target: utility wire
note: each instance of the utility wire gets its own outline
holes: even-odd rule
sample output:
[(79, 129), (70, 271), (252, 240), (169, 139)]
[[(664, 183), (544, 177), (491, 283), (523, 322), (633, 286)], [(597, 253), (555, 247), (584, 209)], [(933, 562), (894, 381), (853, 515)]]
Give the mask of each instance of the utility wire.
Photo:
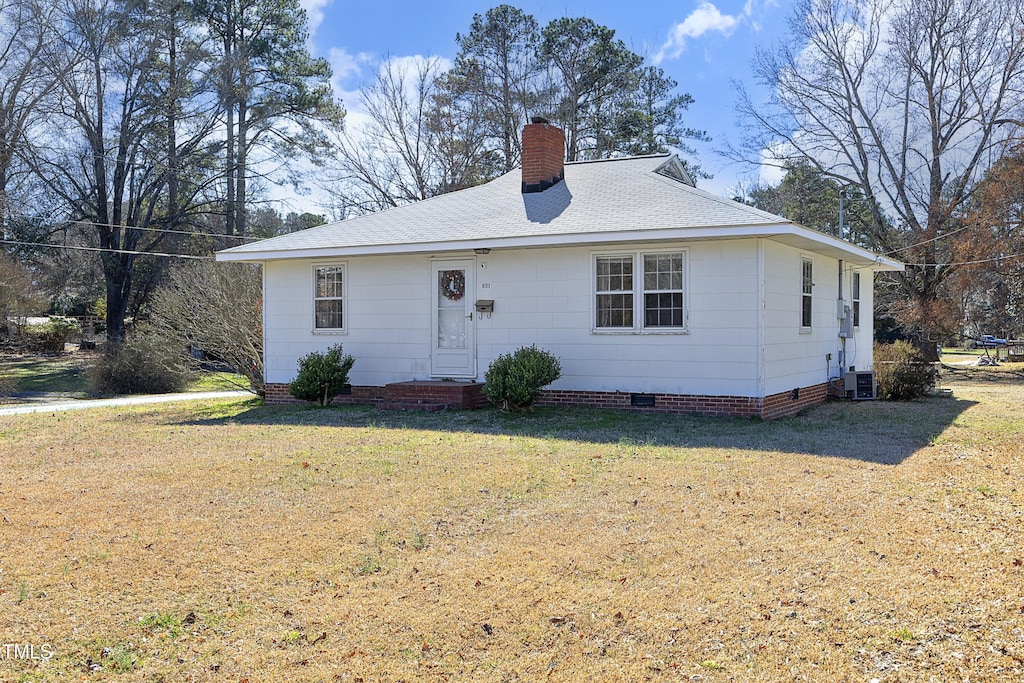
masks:
[(213, 260), (213, 256), (206, 256), (130, 250), (68, 245), (44, 243), (38, 243), (9, 240), (0, 240), (0, 244), (29, 247), (33, 248), (42, 247), (93, 252), (138, 255), (197, 260)]
[(90, 227), (97, 226), (102, 227), (127, 229), (156, 232), (188, 235), (193, 236), (202, 236), (231, 239), (246, 241), (257, 241), (265, 238), (256, 237), (192, 231), (150, 227), (144, 227), (128, 225), (118, 225), (93, 221), (79, 220), (69, 220), (63, 222)]
[(975, 226), (966, 226), (945, 234), (937, 236), (933, 238), (909, 245), (888, 251), (885, 255), (891, 255), (933, 242), (937, 241), (964, 231)]
[(945, 264), (935, 264), (937, 265), (950, 266), (973, 265), (996, 262), (999, 261), (1024, 258), (1024, 253), (1017, 253), (1019, 254), (1014, 254), (1002, 256), (979, 260), (971, 261), (956, 262)]

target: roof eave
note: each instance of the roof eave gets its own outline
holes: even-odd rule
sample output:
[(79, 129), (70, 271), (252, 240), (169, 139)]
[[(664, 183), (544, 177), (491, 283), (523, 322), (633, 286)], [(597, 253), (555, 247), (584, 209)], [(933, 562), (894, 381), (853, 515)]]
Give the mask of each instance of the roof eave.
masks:
[(674, 228), (588, 233), (555, 234), (454, 241), (305, 248), (286, 250), (261, 250), (243, 251), (237, 248), (216, 253), (218, 261), (262, 262), (289, 259), (317, 259), (408, 254), (426, 254), (468, 252), (478, 249), (519, 249), (576, 246), (597, 246), (630, 243), (757, 238), (770, 238), (795, 247), (808, 249), (840, 259), (847, 259), (879, 271), (903, 271), (903, 264), (852, 244), (789, 222), (773, 224), (736, 225), (695, 228)]
[(215, 257), (220, 261), (237, 261), (260, 262), (284, 259), (313, 258), (453, 252), (471, 251), (475, 249), (514, 249), (577, 246), (596, 246), (608, 244), (674, 241), (692, 241), (706, 239), (735, 239), (747, 237), (769, 237), (779, 232), (779, 225), (754, 225), (750, 226), (720, 226), (704, 228), (671, 228), (652, 230), (613, 231), (592, 233), (547, 234), (527, 236), (433, 242), (306, 248), (287, 250), (264, 250), (240, 251), (235, 249), (218, 252)]
[(792, 230), (777, 237), (777, 241), (800, 248), (808, 248), (819, 253), (839, 259), (847, 260), (866, 267), (870, 266), (872, 270), (880, 272), (901, 272), (905, 270), (905, 265), (901, 262), (848, 242), (815, 230), (798, 225), (792, 224)]

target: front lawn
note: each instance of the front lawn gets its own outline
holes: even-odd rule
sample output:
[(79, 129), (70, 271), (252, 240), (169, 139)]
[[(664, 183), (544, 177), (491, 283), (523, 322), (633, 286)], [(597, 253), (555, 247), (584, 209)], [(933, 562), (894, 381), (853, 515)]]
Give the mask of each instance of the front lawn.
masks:
[(1021, 457), (1023, 383), (1003, 373), (990, 380), (946, 378), (953, 395), (909, 404), (836, 403), (776, 422), (553, 409), (516, 417), (491, 410), (429, 414), (379, 412), (368, 408), (262, 407), (257, 401), (227, 401), (0, 417), (0, 452), (6, 471), (0, 487), (0, 638), (5, 642), (50, 647), (51, 660), (0, 659), (0, 680), (173, 681), (539, 680), (770, 681), (1019, 681), (1024, 675), (1024, 461)]
[(16, 355), (0, 356), (0, 373), (13, 379), (13, 390), (18, 392), (47, 393), (57, 393), (85, 396), (90, 392), (88, 372), (96, 356), (96, 353), (78, 352), (58, 355)]
[[(58, 355), (0, 355), (0, 387), (7, 387), (11, 393), (46, 394), (57, 394), (78, 398), (95, 397), (89, 375), (100, 354), (94, 351), (77, 351)], [(191, 381), (185, 390), (191, 392), (249, 390), (249, 383), (244, 376), (230, 372), (207, 370), (199, 373), (195, 380)], [(5, 398), (0, 394), (0, 402)]]

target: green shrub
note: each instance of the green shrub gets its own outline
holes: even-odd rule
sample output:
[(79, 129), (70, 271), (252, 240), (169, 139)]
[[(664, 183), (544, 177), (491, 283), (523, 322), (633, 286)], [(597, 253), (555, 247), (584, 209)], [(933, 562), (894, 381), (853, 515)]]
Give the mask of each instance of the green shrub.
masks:
[(81, 325), (76, 319), (59, 316), (53, 316), (45, 323), (27, 326), (25, 332), (36, 340), (39, 347), (44, 353), (63, 353), (68, 338), (82, 331)]
[(328, 348), (326, 353), (311, 352), (298, 360), (298, 374), (295, 380), (289, 384), (289, 391), (292, 396), (301, 400), (316, 402), (325, 407), (349, 383), (348, 374), (356, 360), (350, 355), (344, 354), (342, 344), (337, 344)]
[(924, 396), (934, 387), (938, 377), (937, 371), (934, 365), (925, 361), (919, 349), (909, 342), (897, 341), (891, 344), (876, 344), (874, 348), (874, 368), (879, 398), (890, 400), (913, 400)]
[(92, 370), (92, 382), (95, 392), (106, 394), (148, 394), (181, 392), (195, 376), (185, 353), (175, 350), (176, 346), (160, 337), (152, 335), (141, 334), (129, 338), (119, 346), (111, 346)]
[(502, 354), (492, 362), (485, 375), (485, 385), (483, 391), (489, 401), (505, 410), (528, 410), (541, 394), (541, 388), (560, 378), (561, 370), (559, 360), (552, 354), (533, 345), (529, 347), (523, 347), (511, 354)]

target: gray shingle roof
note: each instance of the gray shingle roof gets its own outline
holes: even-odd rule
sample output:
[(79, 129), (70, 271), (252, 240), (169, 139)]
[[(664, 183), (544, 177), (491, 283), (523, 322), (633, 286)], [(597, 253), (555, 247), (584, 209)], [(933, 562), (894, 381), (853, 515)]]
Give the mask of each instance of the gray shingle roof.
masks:
[(521, 171), (514, 170), (486, 184), (419, 202), (229, 249), (226, 253), (262, 252), (395, 245), (430, 244), (556, 235), (577, 235), (657, 229), (790, 224), (789, 220), (705, 192), (656, 172), (670, 158), (666, 155), (566, 164), (564, 181), (541, 193), (521, 194)]
[[(784, 218), (708, 193), (658, 171), (679, 162), (671, 155), (660, 155), (565, 164), (564, 181), (540, 193), (521, 193), (521, 172), (517, 169), (483, 185), (399, 207), (240, 246), (218, 252), (218, 260), (252, 260), (406, 252), (442, 252), (487, 247), (525, 247), (558, 244), (591, 244), (654, 239), (767, 236), (833, 253), (839, 258), (855, 257), (869, 263), (877, 260), (875, 254), (797, 225)], [(882, 259), (894, 267), (899, 263)]]

